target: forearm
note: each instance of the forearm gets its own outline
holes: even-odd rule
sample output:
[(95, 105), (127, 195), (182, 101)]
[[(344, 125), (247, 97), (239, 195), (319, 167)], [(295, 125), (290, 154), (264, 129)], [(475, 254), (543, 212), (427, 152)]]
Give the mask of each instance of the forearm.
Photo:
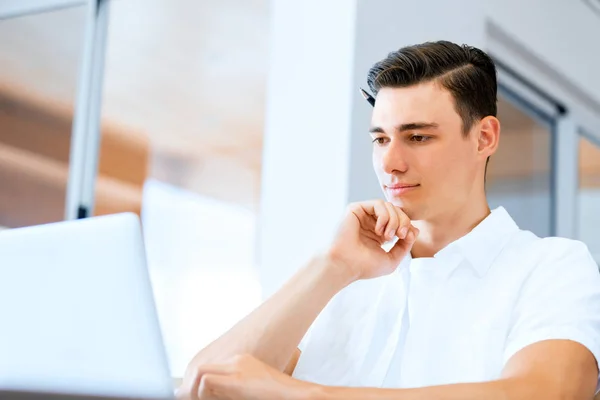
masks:
[(345, 387), (321, 387), (316, 390), (318, 394), (310, 399), (317, 400), (336, 400), (340, 399), (349, 400), (447, 400), (526, 400), (535, 399), (548, 400), (556, 398), (558, 394), (549, 387), (526, 379), (503, 379), (489, 382), (456, 384), (408, 389), (349, 388)]
[(275, 294), (259, 307), (222, 336), (198, 354), (192, 364), (212, 363), (222, 361), (231, 356), (238, 354), (249, 354), (279, 370), (283, 370), (289, 361), (300, 341), (318, 315), (335, 294), (348, 284), (345, 275), (336, 273), (325, 258), (319, 257), (314, 259), (297, 273)]

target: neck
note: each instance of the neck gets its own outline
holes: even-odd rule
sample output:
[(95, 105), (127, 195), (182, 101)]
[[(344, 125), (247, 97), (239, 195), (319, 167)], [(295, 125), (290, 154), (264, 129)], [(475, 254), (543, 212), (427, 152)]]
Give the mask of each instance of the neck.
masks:
[(466, 235), (490, 214), (490, 210), (485, 198), (473, 203), (469, 202), (456, 209), (449, 213), (437, 217), (431, 220), (426, 220), (414, 221), (413, 223), (420, 231), (419, 236), (412, 249), (411, 254), (413, 258), (428, 257), (433, 257), (435, 254), (454, 241)]

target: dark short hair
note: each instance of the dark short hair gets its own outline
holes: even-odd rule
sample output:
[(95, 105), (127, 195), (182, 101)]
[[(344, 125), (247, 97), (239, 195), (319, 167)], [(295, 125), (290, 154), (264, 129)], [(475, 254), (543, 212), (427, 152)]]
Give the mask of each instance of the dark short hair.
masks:
[(437, 41), (408, 46), (388, 54), (386, 58), (373, 65), (368, 74), (368, 84), (375, 97), (379, 90), (386, 87), (406, 87), (429, 81), (435, 80), (451, 93), (455, 102), (455, 108), (463, 123), (463, 133), (466, 135), (476, 121), (490, 115), (496, 117), (497, 109), (497, 84), (495, 63), (485, 52), (477, 48), (466, 45), (460, 45), (446, 41)]

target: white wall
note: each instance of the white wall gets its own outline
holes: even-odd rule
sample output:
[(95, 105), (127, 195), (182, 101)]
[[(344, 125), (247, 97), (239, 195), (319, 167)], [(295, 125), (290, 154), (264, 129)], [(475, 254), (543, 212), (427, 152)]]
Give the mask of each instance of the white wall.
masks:
[(350, 119), (351, 107), (351, 68), (354, 58), (354, 28), (356, 8), (353, 1), (343, 0), (327, 1), (309, 0), (303, 1), (275, 0), (271, 3), (270, 69), (268, 79), (266, 127), (264, 140), (261, 209), (259, 229), (259, 258), (261, 282), (264, 296), (271, 294), (301, 265), (324, 246), (334, 231), (347, 199)]
[(486, 2), (487, 6), (485, 16), (514, 37), (525, 47), (540, 58), (551, 68), (568, 79), (571, 83), (600, 103), (600, 78), (598, 74), (600, 62), (600, 17), (592, 12), (582, 0), (495, 0)]
[(486, 48), (504, 60), (508, 61), (512, 67), (529, 80), (563, 102), (577, 121), (588, 133), (600, 136), (600, 77), (597, 73), (600, 56), (599, 46), (596, 39), (600, 37), (600, 18), (586, 7), (583, 1), (571, 1), (563, 0), (551, 1), (529, 0), (523, 2), (516, 0), (486, 2)]

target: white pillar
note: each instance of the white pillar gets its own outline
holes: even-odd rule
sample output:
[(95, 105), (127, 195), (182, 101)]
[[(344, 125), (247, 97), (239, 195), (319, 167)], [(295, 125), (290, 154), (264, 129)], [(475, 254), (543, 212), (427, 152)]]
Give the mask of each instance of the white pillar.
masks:
[(333, 234), (348, 202), (382, 196), (371, 165), (371, 147), (367, 133), (371, 110), (359, 93), (359, 87), (366, 87), (366, 75), (371, 65), (399, 47), (429, 40), (444, 39), (478, 45), (482, 44), (484, 27), (483, 12), (477, 0), (464, 0), (449, 2), (430, 0), (415, 2), (387, 0), (358, 1), (354, 0), (307, 1), (271, 0), (271, 56), (268, 85), (266, 126), (264, 142), (261, 208), (259, 223), (258, 263), (264, 297), (269, 296), (315, 253), (326, 246)]
[(308, 260), (332, 236), (347, 199), (349, 175), (350, 119), (352, 108), (352, 82), (356, 1), (340, 0), (323, 1), (313, 0), (302, 1), (274, 0), (271, 4), (270, 68), (268, 78), (266, 127), (264, 141), (261, 203), (258, 254), (263, 297), (271, 294), (300, 266)]

